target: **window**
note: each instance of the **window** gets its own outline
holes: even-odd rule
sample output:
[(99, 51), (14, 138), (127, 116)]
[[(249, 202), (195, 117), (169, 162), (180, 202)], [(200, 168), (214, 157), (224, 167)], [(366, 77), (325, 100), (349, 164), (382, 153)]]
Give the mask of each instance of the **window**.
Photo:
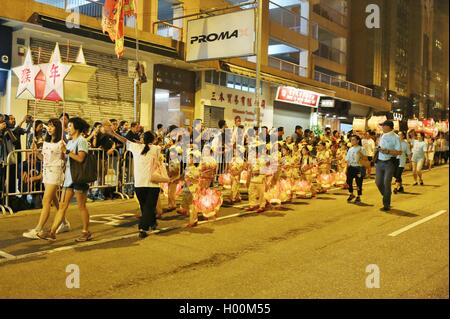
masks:
[(212, 83), (212, 71), (206, 71), (205, 74), (205, 82), (208, 83)]
[(242, 82), (241, 80), (242, 87), (242, 91), (248, 91), (249, 89), (249, 78), (245, 77), (242, 77)]
[(212, 83), (216, 85), (219, 85), (219, 73), (215, 71), (213, 71), (213, 81)]
[(234, 75), (232, 74), (227, 73), (227, 87), (230, 88), (234, 88)]
[(256, 80), (254, 79), (249, 79), (249, 92), (254, 93), (255, 93)]
[(220, 86), (222, 86), (226, 87), (227, 85), (227, 74), (223, 72), (220, 72)]
[(234, 80), (235, 80), (234, 83), (234, 88), (238, 90), (242, 90), (241, 80), (241, 76), (235, 75)]

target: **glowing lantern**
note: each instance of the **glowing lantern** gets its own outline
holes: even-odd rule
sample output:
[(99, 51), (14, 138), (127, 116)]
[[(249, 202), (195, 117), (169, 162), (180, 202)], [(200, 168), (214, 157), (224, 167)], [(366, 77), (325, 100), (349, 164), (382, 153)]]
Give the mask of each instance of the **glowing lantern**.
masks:
[(219, 184), (223, 186), (226, 189), (230, 189), (231, 187), (231, 176), (228, 172), (227, 174), (221, 174), (218, 179)]
[(295, 193), (297, 195), (303, 198), (311, 198), (312, 196), (312, 186), (310, 182), (305, 180), (297, 180), (293, 186), (293, 190)]
[(242, 184), (246, 184), (248, 179), (248, 172), (249, 171), (246, 170), (242, 171), (242, 172), (240, 176), (240, 183)]
[(317, 177), (317, 181), (320, 186), (325, 189), (331, 188), (332, 187), (334, 183), (334, 179), (333, 174), (321, 174)]
[(288, 179), (284, 178), (282, 179), (280, 179), (279, 183), (280, 187), (280, 190), (288, 195), (292, 193), (292, 185), (290, 181)]
[(267, 191), (264, 194), (265, 199), (270, 203), (280, 205), (282, 201), (281, 202), (280, 195), (280, 188), (277, 186), (279, 185), (276, 185), (272, 187)]
[(336, 172), (335, 175), (334, 180), (335, 178), (335, 184), (338, 186), (342, 186), (346, 184), (346, 180), (347, 178), (345, 173), (343, 172)]
[(208, 189), (203, 189), (194, 194), (193, 204), (197, 211), (201, 212), (206, 217), (211, 217), (217, 214), (223, 202), (222, 195), (220, 191), (214, 189), (206, 188)]
[(419, 121), (416, 119), (410, 119), (407, 121), (408, 129), (409, 130), (415, 130), (419, 125)]

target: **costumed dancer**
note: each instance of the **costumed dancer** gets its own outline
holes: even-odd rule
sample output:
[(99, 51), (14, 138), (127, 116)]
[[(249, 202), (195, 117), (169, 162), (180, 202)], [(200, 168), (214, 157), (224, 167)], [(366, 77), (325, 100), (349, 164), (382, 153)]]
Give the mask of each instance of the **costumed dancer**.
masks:
[(168, 184), (168, 206), (166, 210), (167, 212), (172, 211), (176, 209), (176, 199), (177, 187), (180, 181), (181, 169), (181, 163), (178, 157), (182, 153), (181, 147), (177, 146), (177, 147), (174, 146), (169, 149), (169, 156), (168, 175), (171, 180)]
[(245, 146), (237, 146), (235, 151), (236, 151), (235, 155), (232, 160), (229, 166), (229, 172), (231, 180), (230, 203), (237, 203), (241, 202), (241, 198), (239, 190), (240, 184), (240, 177), (245, 165), (245, 163), (243, 159), (243, 155), (245, 151)]
[(248, 178), (247, 183), (248, 187), (249, 207), (244, 210), (249, 211), (255, 211), (258, 213), (264, 212), (266, 202), (264, 194), (265, 192), (265, 187), (266, 177), (263, 169), (266, 164), (264, 160), (260, 158), (257, 149), (259, 145), (257, 138), (254, 143), (250, 144), (248, 152), (249, 153), (248, 160)]

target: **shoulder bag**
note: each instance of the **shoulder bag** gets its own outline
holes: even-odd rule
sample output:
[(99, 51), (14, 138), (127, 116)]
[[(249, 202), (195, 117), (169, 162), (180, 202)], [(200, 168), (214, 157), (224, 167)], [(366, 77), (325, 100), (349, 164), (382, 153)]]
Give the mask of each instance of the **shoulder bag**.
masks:
[[(98, 169), (97, 166), (97, 161), (95, 156), (92, 151), (88, 151), (85, 158), (81, 163), (70, 158), (70, 170), (73, 183), (80, 184), (85, 184), (93, 182), (97, 180)], [(77, 144), (75, 154), (78, 154), (78, 146)]]

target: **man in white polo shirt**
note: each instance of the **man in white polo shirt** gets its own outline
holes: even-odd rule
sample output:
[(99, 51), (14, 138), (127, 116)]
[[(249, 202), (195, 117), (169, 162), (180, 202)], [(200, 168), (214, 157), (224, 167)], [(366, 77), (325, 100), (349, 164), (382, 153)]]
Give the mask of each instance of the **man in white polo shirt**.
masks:
[(383, 197), (383, 206), (382, 210), (386, 212), (390, 210), (391, 198), (391, 188), (392, 180), (396, 167), (396, 157), (401, 154), (401, 145), (399, 136), (393, 131), (394, 127), (393, 122), (388, 120), (381, 124), (382, 125), (383, 133), (379, 141), (378, 150), (378, 157), (376, 163), (376, 184)]

